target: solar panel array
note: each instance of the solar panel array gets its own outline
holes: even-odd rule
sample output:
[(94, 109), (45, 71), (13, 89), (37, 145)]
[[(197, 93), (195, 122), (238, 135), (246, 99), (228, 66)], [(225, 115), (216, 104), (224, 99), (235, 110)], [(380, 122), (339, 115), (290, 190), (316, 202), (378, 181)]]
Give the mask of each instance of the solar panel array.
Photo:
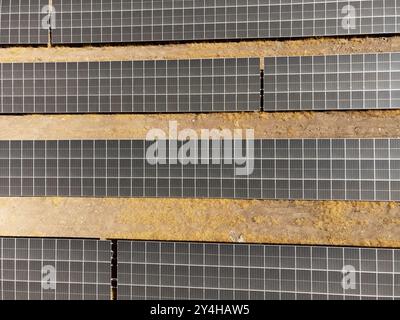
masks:
[(111, 270), (110, 266), (111, 246), (109, 241), (67, 239), (13, 238), (0, 238), (0, 288), (1, 300), (110, 300), (110, 274)]
[(133, 197), (247, 198), (266, 199), (363, 200), (400, 201), (400, 139), (355, 139), (233, 140), (213, 140), (167, 141), (122, 140), (22, 141), (0, 141), (0, 197), (16, 196)]
[(118, 300), (139, 299), (220, 299), (224, 300), (271, 299), (275, 300), (340, 299), (400, 299), (400, 250), (387, 249), (326, 247), (232, 244), (156, 242), (118, 241)]
[(260, 109), (260, 60), (256, 58), (236, 58), (232, 59), (177, 60), (163, 61), (131, 61), (40, 63), (5, 63), (0, 65), (0, 109), (1, 113), (117, 113), (134, 112), (138, 113), (155, 112), (198, 112), (253, 111)]
[(264, 110), (269, 111), (319, 110), (356, 109), (381, 109), (400, 108), (400, 53), (380, 53), (376, 54), (365, 54), (318, 56), (286, 57), (265, 58), (264, 84)]
[[(165, 242), (153, 241), (117, 241), (117, 247), (117, 300), (140, 299), (275, 299), (400, 299), (400, 250), (388, 249), (330, 247), (310, 246), (292, 246), (247, 244)], [(0, 238), (0, 300), (110, 300), (116, 298), (111, 296), (111, 241), (93, 240), (37, 238)]]
[(48, 14), (45, 7), (49, 4), (48, 0), (21, 0), (17, 1), (9, 0), (4, 0), (0, 2), (0, 45), (29, 44), (47, 44), (49, 31), (48, 28), (44, 28), (46, 25), (46, 17)]
[[(233, 141), (228, 139), (215, 141), (78, 140), (52, 141), (0, 141), (0, 197), (58, 196), (73, 197), (162, 197), (400, 201), (400, 139), (294, 139)], [(400, 250), (386, 249), (204, 243), (113, 241), (118, 253), (116, 270), (110, 241), (68, 239), (0, 238), (0, 299), (5, 300), (110, 300), (116, 274), (118, 299), (400, 299)], [(38, 63), (0, 63), (0, 114), (49, 113), (122, 113), (259, 111), (262, 91), (265, 111), (296, 110), (385, 109), (400, 108), (400, 53), (382, 53), (330, 56), (265, 58), (265, 78), (260, 79), (260, 60), (255, 58), (183, 60)], [(66, 0), (0, 1), (0, 45), (27, 44), (66, 44), (224, 40), (399, 33), (400, 0), (359, 1), (241, 0), (196, 0), (192, 1), (148, 0)]]
[(132, 1), (114, 0), (93, 0), (89, 1), (77, 0), (52, 0), (57, 14), (56, 28), (51, 32), (54, 44), (83, 43), (141, 42), (151, 42), (230, 39), (265, 38), (276, 38), (345, 35), (395, 33), (400, 31), (398, 22), (400, 2), (396, 0), (371, 0), (355, 1), (335, 0), (321, 1), (311, 0), (307, 1), (293, 0), (197, 0), (193, 1), (155, 0), (136, 0)]

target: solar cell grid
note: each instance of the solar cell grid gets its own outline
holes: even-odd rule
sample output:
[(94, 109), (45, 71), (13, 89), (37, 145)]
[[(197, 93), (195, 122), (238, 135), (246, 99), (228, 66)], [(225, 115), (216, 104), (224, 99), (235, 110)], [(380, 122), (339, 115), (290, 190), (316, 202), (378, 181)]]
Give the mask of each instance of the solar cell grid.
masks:
[[(400, 295), (400, 283), (399, 254), (398, 250), (386, 249), (303, 246), (257, 245), (237, 244), (158, 242), (119, 241), (118, 262), (118, 300), (139, 299), (223, 299), (227, 300), (256, 299), (296, 299), (300, 300), (315, 299), (398, 299)], [(348, 270), (353, 277), (355, 286), (343, 286), (343, 279), (347, 280)]]
[(48, 28), (44, 28), (42, 22), (46, 19), (47, 11), (42, 11), (49, 4), (48, 0), (21, 0), (17, 1), (7, 0), (0, 1), (0, 45), (31, 44), (47, 44), (49, 31)]
[[(64, 196), (87, 197), (154, 197), (286, 199), (400, 201), (400, 141), (396, 139), (282, 139), (278, 140), (255, 140), (253, 147), (250, 142), (225, 140), (222, 144), (215, 146), (212, 141), (192, 141), (191, 147), (200, 151), (190, 160), (174, 154), (174, 144), (170, 141), (159, 141), (157, 146), (151, 141), (129, 140), (15, 141), (0, 141), (0, 196)], [(176, 153), (188, 142), (177, 141)], [(226, 151), (228, 146), (233, 148), (232, 154)], [(153, 151), (158, 153), (158, 157), (152, 158)]]
[(264, 84), (264, 110), (269, 111), (302, 110), (343, 110), (366, 109), (396, 109), (400, 107), (400, 53), (392, 53), (363, 54), (319, 56), (285, 57), (265, 58)]
[(209, 0), (180, 1), (166, 0), (139, 0), (129, 1), (93, 0), (89, 1), (75, 0), (52, 0), (57, 13), (57, 27), (52, 31), (54, 43), (94, 43), (117, 42), (151, 42), (230, 39), (265, 38), (278, 38), (320, 36), (398, 33), (398, 9), (400, 5), (399, 0), (359, 1), (330, 0), (326, 1), (315, 0), (311, 1), (239, 0), (230, 1), (220, 0), (213, 1)]
[(140, 113), (163, 112), (213, 112), (236, 111), (255, 111), (260, 109), (260, 60), (256, 58), (235, 58), (231, 59), (211, 59), (189, 60), (85, 62), (45, 63), (8, 63), (0, 64), (1, 95), (0, 106), (1, 113), (122, 113), (135, 112)]
[(16, 238), (0, 238), (0, 268), (1, 272), (0, 282), (1, 300), (110, 300), (110, 259), (111, 253), (110, 242), (106, 241), (70, 239)]

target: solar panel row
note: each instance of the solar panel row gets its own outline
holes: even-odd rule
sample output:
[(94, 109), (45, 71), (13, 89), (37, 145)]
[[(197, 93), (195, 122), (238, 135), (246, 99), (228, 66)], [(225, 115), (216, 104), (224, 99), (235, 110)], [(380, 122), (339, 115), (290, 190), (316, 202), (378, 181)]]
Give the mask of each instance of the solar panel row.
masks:
[(369, 0), (357, 1), (331, 0), (327, 1), (311, 0), (307, 1), (289, 0), (211, 0), (178, 1), (172, 0), (93, 0), (89, 1), (77, 0), (52, 0), (57, 14), (56, 27), (52, 32), (54, 44), (82, 43), (190, 41), (197, 40), (239, 39), (256, 38), (277, 38), (346, 35), (397, 33), (399, 29), (399, 12), (400, 2), (396, 0)]
[(374, 109), (400, 108), (400, 53), (379, 53), (377, 54), (365, 54), (318, 56), (286, 57), (265, 58), (264, 84), (264, 111), (307, 110)]
[(67, 239), (16, 238), (0, 238), (0, 288), (1, 300), (110, 300), (110, 269), (111, 246), (109, 241)]
[(0, 141), (0, 196), (8, 197), (12, 196), (121, 197), (159, 197), (277, 199), (400, 201), (400, 139), (366, 139), (244, 140), (214, 139), (210, 140), (167, 141), (124, 140), (20, 141)]
[(197, 40), (221, 40), (323, 36), (371, 34), (389, 34), (399, 32), (399, 0), (367, 0), (359, 1), (331, 0), (326, 1), (312, 0), (307, 1), (289, 0), (201, 0), (186, 1), (166, 0), (51, 0), (21, 0), (17, 1), (5, 0), (0, 2), (0, 44), (47, 44), (51, 33), (52, 44), (140, 42), (190, 41)]
[[(400, 299), (400, 250), (387, 249), (324, 247), (203, 243), (118, 241), (117, 269), (118, 273), (118, 300), (133, 299), (361, 299)], [(111, 300), (111, 241), (38, 238), (0, 238), (0, 300), (7, 300)]]
[(300, 300), (317, 299), (400, 299), (400, 251), (388, 249), (292, 246), (233, 244), (156, 242), (150, 241), (144, 242), (118, 241), (118, 299), (213, 299), (232, 300), (255, 299), (296, 299)]
[(262, 91), (264, 111), (385, 109), (396, 109), (400, 107), (400, 53), (391, 53), (265, 58), (265, 67), (262, 88), (261, 83), (260, 59), (255, 58), (140, 61), (82, 62), (48, 63), (0, 63), (0, 113), (7, 114), (51, 113), (146, 113), (179, 112), (220, 112), (259, 111)]
[(8, 63), (0, 64), (0, 111), (7, 114), (24, 113), (113, 113), (134, 112), (138, 113), (155, 112), (212, 112), (235, 111), (255, 111), (260, 109), (260, 60), (256, 58), (235, 58), (231, 59), (211, 59), (189, 60), (88, 62), (40, 63)]

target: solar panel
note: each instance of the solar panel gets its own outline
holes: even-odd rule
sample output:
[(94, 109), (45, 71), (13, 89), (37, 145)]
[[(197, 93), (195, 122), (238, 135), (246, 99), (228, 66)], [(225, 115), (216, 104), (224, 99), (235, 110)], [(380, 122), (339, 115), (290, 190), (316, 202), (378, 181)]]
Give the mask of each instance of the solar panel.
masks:
[(286, 57), (265, 58), (264, 84), (264, 111), (318, 110), (381, 109), (400, 108), (400, 53), (379, 53), (377, 54), (365, 54), (318, 56)]
[(337, 200), (363, 200), (400, 201), (400, 139), (328, 139), (230, 140), (210, 140), (168, 141), (120, 140), (0, 141), (0, 197), (16, 196), (117, 197), (158, 197), (276, 199)]
[(0, 65), (1, 84), (0, 113), (120, 113), (135, 112), (139, 113), (154, 112), (213, 112), (236, 111), (253, 111), (261, 109), (260, 86), (260, 58), (234, 58), (232, 59), (211, 59), (189, 60), (86, 62), (42, 63), (5, 63)]
[(311, 246), (199, 243), (119, 241), (118, 262), (118, 300), (141, 299), (220, 299), (225, 300), (266, 299), (270, 300), (345, 299), (400, 299), (400, 251), (391, 249)]
[(0, 238), (0, 288), (1, 300), (110, 300), (111, 267), (110, 269), (111, 245), (109, 241), (66, 239), (14, 238)]
[(77, 0), (52, 0), (57, 13), (56, 28), (52, 30), (53, 42), (65, 44), (70, 43), (144, 42), (151, 42), (232, 39), (263, 38), (276, 38), (345, 35), (394, 33), (399, 32), (398, 11), (400, 4), (399, 0), (361, 1), (333, 0), (324, 1), (276, 0), (197, 0), (193, 1), (155, 0), (133, 0), (129, 1), (93, 0), (89, 1)]
[(49, 4), (48, 0), (21, 0), (17, 1), (9, 0), (0, 1), (0, 45), (32, 44), (47, 44), (48, 40), (49, 30), (46, 26), (46, 18), (48, 14), (47, 8)]
[[(171, 242), (147, 241), (114, 241), (116, 252), (116, 276), (118, 300), (141, 299), (217, 299), (221, 300), (244, 299), (400, 299), (400, 249), (384, 249), (344, 247), (244, 244)], [(94, 240), (35, 238), (0, 238), (0, 300), (111, 300), (111, 242)]]

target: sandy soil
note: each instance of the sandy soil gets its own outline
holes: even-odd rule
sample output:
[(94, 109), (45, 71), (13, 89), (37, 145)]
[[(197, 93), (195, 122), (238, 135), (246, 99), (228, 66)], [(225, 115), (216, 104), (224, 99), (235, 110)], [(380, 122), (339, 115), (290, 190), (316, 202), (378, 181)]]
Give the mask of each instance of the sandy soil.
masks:
[(158, 128), (167, 132), (171, 121), (176, 121), (178, 125), (178, 130), (190, 128), (199, 133), (201, 129), (254, 129), (255, 138), (335, 138), (400, 137), (400, 110), (389, 110), (387, 111), (368, 111), (350, 112), (346, 111), (324, 112), (252, 113), (205, 114), (139, 115), (88, 115), (18, 116), (0, 117), (0, 127), (7, 129), (0, 131), (0, 139), (6, 140), (61, 139), (144, 139), (151, 128)]
[(400, 206), (395, 203), (377, 203), (355, 202), (257, 201), (170, 199), (65, 199), (59, 198), (27, 199), (0, 199), (0, 234), (4, 236), (28, 236), (73, 237), (170, 240), (192, 240), (236, 242), (287, 243), (304, 244), (322, 244), (400, 247)]
[[(29, 198), (21, 199), (0, 199), (0, 235), (7, 236), (97, 237), (109, 238), (175, 240), (232, 241), (241, 242), (331, 244), (400, 247), (400, 208), (398, 203), (339, 202), (264, 201), (147, 199), (101, 199)], [(38, 116), (0, 117), (0, 139), (143, 139), (148, 131), (153, 128), (167, 129), (169, 120), (177, 120), (180, 128), (193, 128), (197, 130), (205, 128), (254, 128), (256, 138), (357, 137), (400, 137), (400, 111), (347, 112), (317, 112), (264, 114), (258, 113), (235, 114), (137, 115)], [(189, 44), (181, 45), (77, 48), (16, 48), (0, 49), (0, 62), (43, 61), (76, 61), (97, 60), (200, 58), (211, 57), (233, 57), (322, 54), (394, 51), (400, 50), (400, 37), (387, 38), (303, 40), (289, 41), (257, 41), (234, 43)]]
[(363, 38), (337, 39), (331, 38), (282, 41), (252, 41), (234, 42), (196, 43), (164, 45), (147, 45), (92, 47), (56, 47), (48, 48), (44, 47), (34, 48), (16, 47), (0, 49), (0, 62), (77, 61), (98, 61), (121, 60), (151, 60), (174, 59), (229, 57), (253, 57), (276, 56), (309, 55), (340, 54), (395, 51), (400, 50), (400, 37), (393, 37), (385, 38)]

